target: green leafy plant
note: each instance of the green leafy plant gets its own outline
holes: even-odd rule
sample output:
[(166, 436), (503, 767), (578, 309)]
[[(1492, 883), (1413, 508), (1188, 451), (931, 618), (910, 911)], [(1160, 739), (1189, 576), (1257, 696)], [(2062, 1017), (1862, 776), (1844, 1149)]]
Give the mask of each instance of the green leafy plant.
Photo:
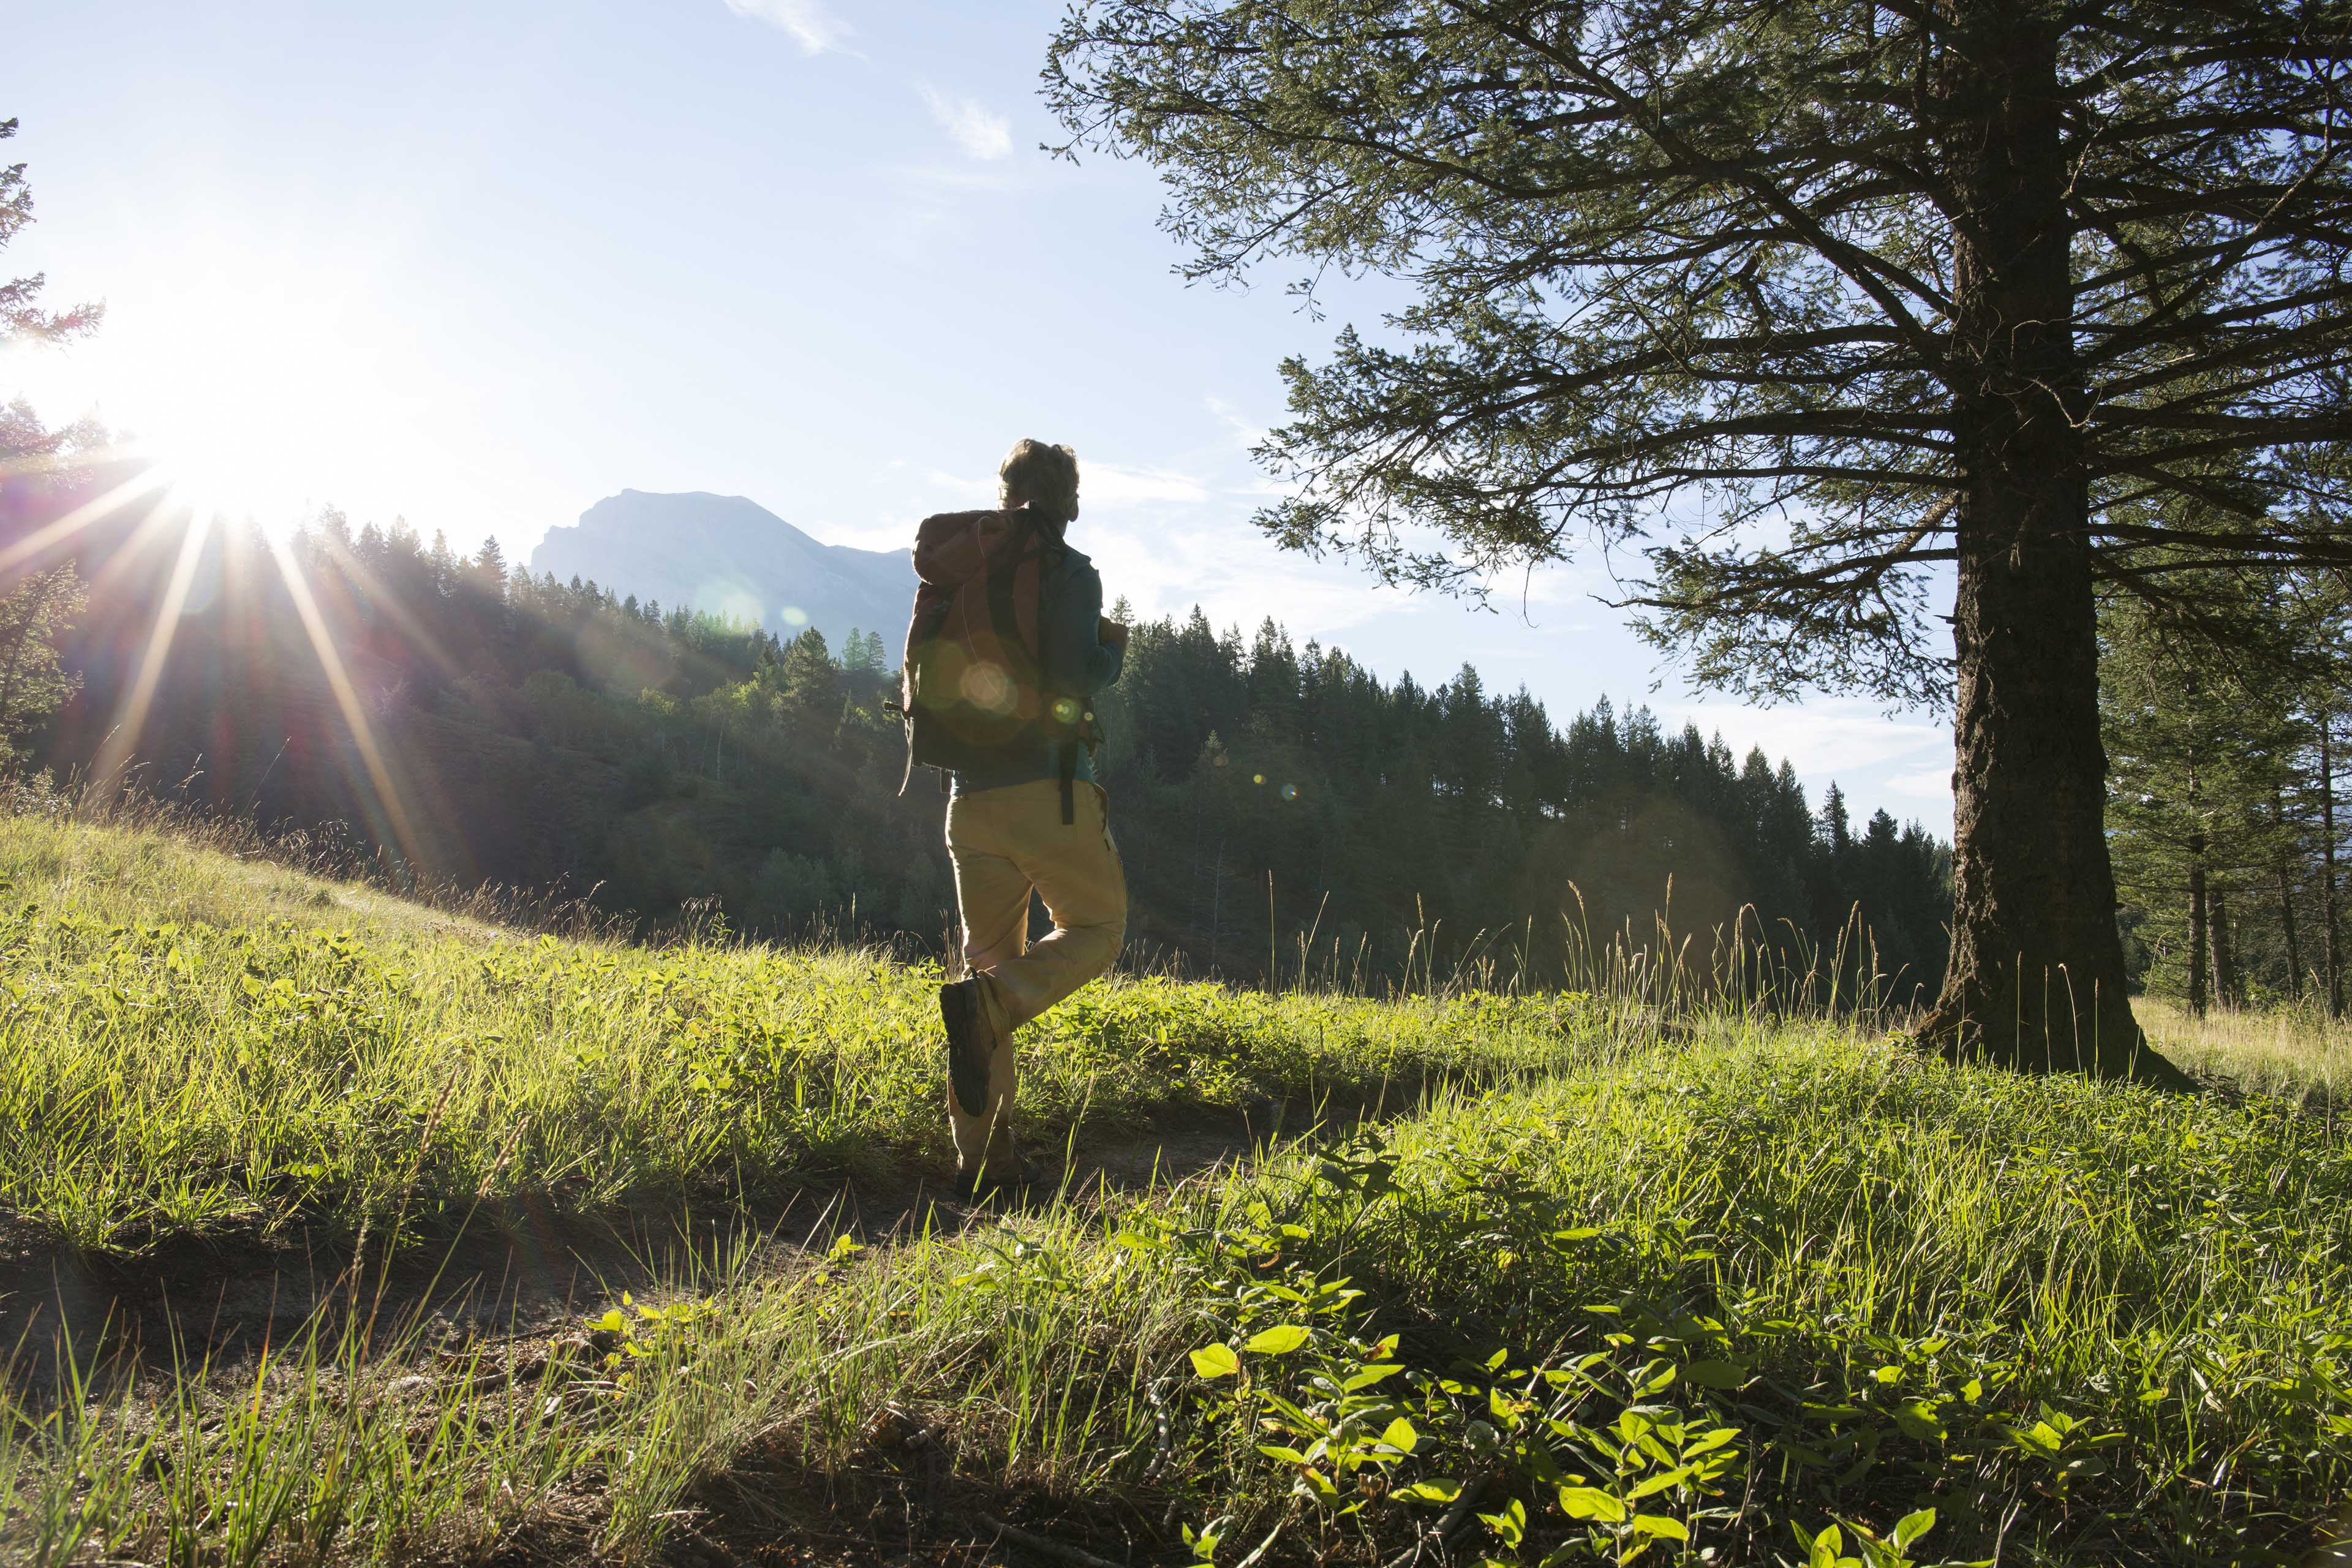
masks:
[[(1798, 1568), (1921, 1568), (1907, 1551), (1934, 1527), (1937, 1516), (1934, 1509), (1916, 1510), (1899, 1521), (1889, 1536), (1884, 1537), (1851, 1521), (1823, 1526), (1817, 1533), (1793, 1522), (1791, 1528), (1804, 1554)], [(1991, 1568), (1991, 1559), (1966, 1564), (1938, 1564), (1937, 1568)], [(1846, 1551), (1845, 1531), (1853, 1531), (1853, 1553)]]

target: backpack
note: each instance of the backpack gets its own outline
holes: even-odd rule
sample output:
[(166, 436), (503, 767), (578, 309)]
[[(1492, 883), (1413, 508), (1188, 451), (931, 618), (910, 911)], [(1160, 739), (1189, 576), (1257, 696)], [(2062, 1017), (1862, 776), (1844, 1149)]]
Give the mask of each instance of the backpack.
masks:
[(918, 765), (939, 769), (943, 791), (949, 771), (982, 768), (1013, 755), (1054, 752), (1062, 792), (1062, 820), (1072, 824), (1076, 747), (1092, 743), (1091, 715), (1076, 695), (1048, 690), (1049, 649), (1042, 603), (1043, 573), (1066, 547), (1043, 532), (1024, 509), (939, 514), (921, 522), (913, 555), (918, 583), (903, 660), (901, 701), (893, 708), (906, 725), (909, 752), (900, 794)]

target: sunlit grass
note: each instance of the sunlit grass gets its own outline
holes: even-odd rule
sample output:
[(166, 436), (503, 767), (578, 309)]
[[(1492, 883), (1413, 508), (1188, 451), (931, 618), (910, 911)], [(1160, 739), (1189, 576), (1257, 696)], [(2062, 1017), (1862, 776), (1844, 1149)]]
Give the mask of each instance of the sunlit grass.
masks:
[[(1655, 1561), (1675, 1562), (1673, 1530), (1727, 1564), (1785, 1561), (1796, 1525), (1890, 1535), (1899, 1519), (1936, 1510), (1916, 1562), (2253, 1563), (2297, 1549), (2352, 1479), (2352, 1332), (2345, 1326), (2352, 1145), (2287, 1108), (1950, 1067), (1827, 1029), (1773, 1028), (1654, 1046), (1616, 1064), (1505, 1096), (1454, 1096), (1378, 1134), (1109, 1212), (1055, 1207), (770, 1275), (723, 1266), (582, 1324), (603, 1338), (567, 1359), (537, 1342), (362, 1360), (334, 1345), (290, 1347), (276, 1368), (78, 1397), (47, 1421), (29, 1410), (0, 1450), (0, 1487), (14, 1486), (21, 1542), (98, 1541), (110, 1556), (403, 1560), (427, 1551), (470, 1562), (529, 1542), (535, 1555), (634, 1554), (666, 1536), (751, 1529), (783, 1489), (901, 1499), (949, 1533), (979, 1530), (944, 1486), (1029, 1495), (1067, 1531), (1118, 1519), (1222, 1528), (1226, 1563), (1271, 1536), (1276, 1561), (1385, 1562), (1468, 1480), (1487, 1489), (1453, 1543), (1504, 1562), (1602, 1562), (1652, 1519)], [(1223, 1344), (1241, 1374), (1206, 1375), (1192, 1352)], [(1712, 1471), (1680, 1456), (1716, 1433)], [(1305, 1471), (1344, 1484), (1324, 1501)]]
[[(485, 1205), (533, 1202), (583, 1214), (625, 1203), (730, 1199), (813, 1176), (945, 1167), (942, 1057), (931, 969), (848, 948), (793, 952), (697, 939), (656, 950), (530, 935), (141, 832), (49, 819), (0, 820), (0, 870), (14, 885), (0, 914), (0, 1206), (54, 1239), (86, 1247), (136, 1248), (174, 1236), (262, 1235), (302, 1220), (348, 1231), (396, 1215), (430, 1229)], [(1459, 1000), (1403, 1008), (1328, 995), (1266, 996), (1143, 977), (1090, 988), (1024, 1036), (1024, 1123), (1055, 1144), (1083, 1118), (1106, 1130), (1184, 1108), (1234, 1108), (1267, 1099), (1406, 1101), (1427, 1080), (1448, 1075), (1489, 1079), (1559, 1066), (1610, 1037), (1605, 1017), (1574, 999)]]
[[(752, 1555), (813, 1505), (897, 1521), (874, 1550), (989, 1540), (1003, 1513), (1117, 1561), (1181, 1563), (1189, 1528), (1221, 1565), (1395, 1563), (1412, 1548), (1522, 1568), (1612, 1561), (1759, 1565), (1801, 1561), (1796, 1531), (1839, 1530), (1845, 1554), (1936, 1516), (1895, 1563), (2292, 1563), (2352, 1484), (2352, 1136), (2310, 1091), (2340, 1073), (2343, 1035), (2144, 1011), (2159, 1044), (2247, 1091), (2200, 1096), (1947, 1064), (1843, 1023), (1696, 1009), (1674, 1020), (1605, 998), (1267, 996), (1138, 979), (1090, 991), (1037, 1037), (1029, 1082), (1046, 1126), (1145, 1131), (1187, 1108), (1434, 1083), (1409, 1114), (1143, 1195), (1033, 1207), (784, 1262), (756, 1237), (551, 1335), (401, 1333), (360, 1349), (371, 1276), (303, 1334), (213, 1365), (194, 1322), (175, 1375), (81, 1352), (84, 1381), (0, 1380), (0, 1557), (42, 1564), (644, 1560), (700, 1538)], [(0, 820), (1, 981), (0, 1203), (52, 1238), (132, 1251), (160, 1237), (411, 1222), (414, 1245), (478, 1202), (596, 1205), (665, 1194), (723, 1217), (758, 1184), (940, 1157), (929, 974), (857, 950), (785, 952), (696, 939), (659, 950), (550, 938), (126, 827)]]
[(2341, 1100), (2352, 1088), (2352, 1019), (2329, 1019), (2322, 1008), (2311, 1005), (2263, 1011), (2215, 1009), (2198, 1018), (2175, 1003), (2144, 996), (2135, 1002), (2135, 1012), (2155, 1045), (2184, 1068), (2237, 1082), (2250, 1089), (2279, 1095), (2317, 1094), (2322, 1100)]

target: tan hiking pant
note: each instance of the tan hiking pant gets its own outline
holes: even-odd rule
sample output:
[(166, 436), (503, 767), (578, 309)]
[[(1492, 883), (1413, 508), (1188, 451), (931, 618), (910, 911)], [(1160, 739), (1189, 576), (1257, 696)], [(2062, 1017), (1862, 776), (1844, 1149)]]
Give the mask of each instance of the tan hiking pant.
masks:
[[(1107, 796), (1100, 787), (1082, 781), (1075, 785), (1073, 824), (1062, 823), (1060, 782), (1050, 779), (957, 795), (948, 807), (946, 837), (953, 864), (967, 966), (979, 979), (995, 1043), (990, 1058), (988, 1098), (982, 1115), (968, 1116), (950, 1092), (950, 1120), (961, 1169), (1010, 1155), (1015, 1075), (1013, 1032), (1111, 967), (1123, 942), (1128, 898), (1123, 870), (1108, 826)], [(1027, 939), (1032, 889), (1043, 898), (1055, 929), (1032, 948)]]

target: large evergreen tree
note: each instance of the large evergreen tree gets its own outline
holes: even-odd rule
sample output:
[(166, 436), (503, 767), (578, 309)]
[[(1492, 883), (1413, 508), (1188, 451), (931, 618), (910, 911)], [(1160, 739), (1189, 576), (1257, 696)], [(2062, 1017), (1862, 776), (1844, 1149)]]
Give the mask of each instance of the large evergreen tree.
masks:
[[(2299, 451), (2352, 434), (2340, 390), (2348, 340), (2352, 11), (2327, 0), (1089, 0), (1057, 32), (1045, 79), (1073, 143), (1150, 159), (1174, 192), (1167, 220), (1199, 278), (1244, 274), (1272, 257), (1403, 279), (1419, 297), (1374, 338), (1345, 331), (1328, 364), (1287, 363), (1293, 416), (1261, 453), (1297, 489), (1262, 520), (1285, 545), (1357, 551), (1384, 575), (1438, 584), (1568, 553), (1578, 536), (1653, 541), (1646, 626), (1707, 682), (1769, 698), (1823, 685), (1956, 704), (1956, 895), (1950, 962), (1934, 1036), (2013, 1062), (2157, 1071), (2130, 1014), (2104, 820), (2094, 595), (2102, 580), (2177, 610), (2176, 571), (2221, 561), (2269, 568), (2352, 559), (2341, 511), (2280, 505), (2336, 482)], [(1933, 591), (1956, 581), (1949, 653), (1930, 638)], [(2158, 501), (2183, 495), (2202, 503), (2194, 525)]]

